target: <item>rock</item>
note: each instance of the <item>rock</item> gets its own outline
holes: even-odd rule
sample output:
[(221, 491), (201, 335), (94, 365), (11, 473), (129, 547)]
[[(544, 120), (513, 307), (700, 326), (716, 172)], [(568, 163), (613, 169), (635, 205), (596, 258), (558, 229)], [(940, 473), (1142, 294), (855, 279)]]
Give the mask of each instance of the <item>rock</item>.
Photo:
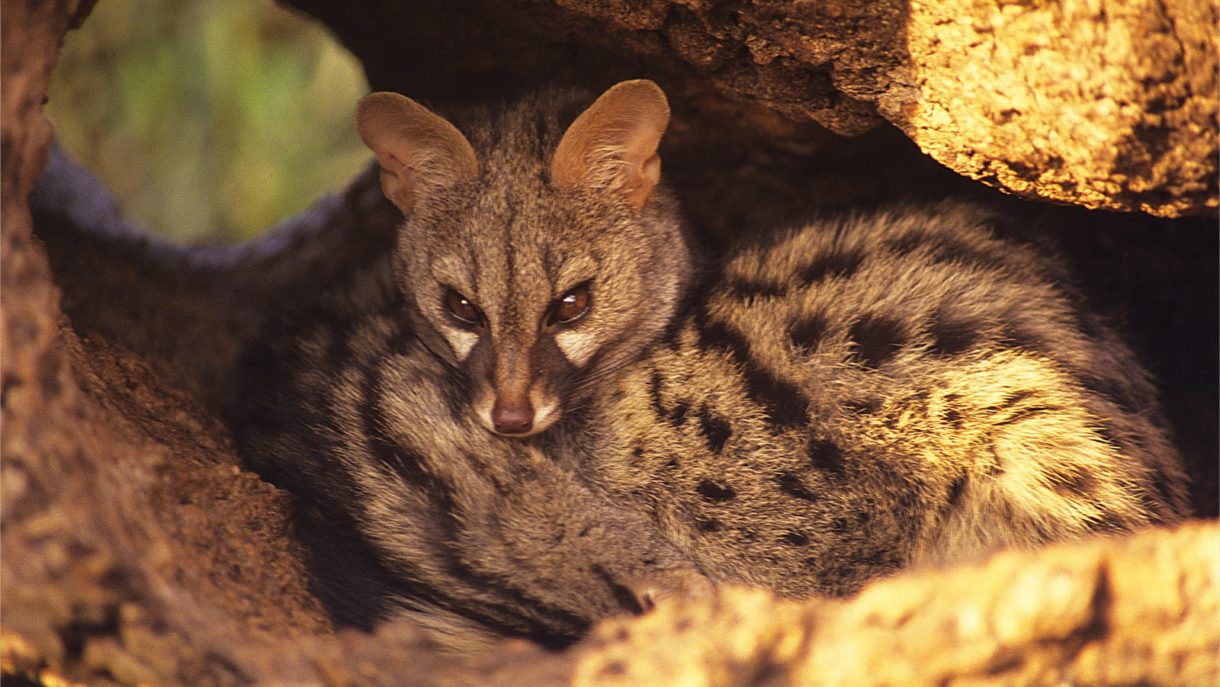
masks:
[[(384, 0), (352, 6), (309, 0), (290, 1), (328, 24), (366, 65), (372, 85), (440, 101), (466, 102), (500, 89), (519, 90), (548, 79), (646, 76), (657, 79), (681, 105), (675, 114), (706, 134), (764, 141), (783, 150), (810, 136), (810, 121), (839, 135), (856, 136), (889, 121), (936, 161), (959, 174), (1019, 196), (1168, 217), (1217, 214), (1217, 196), (1218, 6), (1215, 0), (1112, 1), (1073, 4), (1010, 2), (995, 4), (926, 1), (706, 2), (699, 0), (612, 0), (537, 2), (483, 0), (464, 4), (460, 12), (437, 0), (402, 5)], [(698, 137), (688, 145), (704, 148), (724, 141)]]
[(1217, 22), (1219, 18), (1215, 2), (1103, 2), (1081, 4), (912, 2), (907, 28), (909, 57), (907, 80), (916, 92), (914, 102), (884, 96), (877, 102), (882, 112), (927, 153), (954, 171), (1021, 195), (1098, 208), (1141, 211), (1156, 215), (1215, 214), (1217, 203)]
[(573, 685), (713, 684), (922, 685), (964, 684), (1213, 685), (1220, 675), (1220, 627), (1214, 622), (1220, 609), (1220, 527), (1209, 523), (1189, 525), (1174, 531), (1151, 531), (1123, 538), (1060, 545), (1038, 552), (1004, 552), (978, 564), (938, 570), (913, 571), (871, 584), (850, 601), (779, 602), (759, 590), (725, 589), (713, 603), (672, 605), (642, 619), (606, 621), (577, 649)]
[[(242, 469), (216, 413), (237, 351), (268, 314), (384, 250), (395, 218), (367, 176), (257, 244), (230, 250), (188, 249), (161, 243), (125, 228), (97, 183), (55, 155), (30, 207), (31, 193), (46, 161), (51, 132), (40, 108), (63, 35), (85, 17), (91, 2), (2, 3), (0, 137), (3, 142), (0, 196), (0, 520), (0, 673), (37, 684), (289, 684), (368, 685), (666, 683), (710, 684), (995, 682), (1105, 684), (1216, 684), (1219, 525), (1213, 521), (1031, 552), (1006, 552), (979, 564), (909, 573), (878, 582), (851, 600), (782, 601), (760, 591), (730, 589), (712, 598), (662, 606), (649, 616), (611, 621), (568, 652), (556, 654), (509, 641), (492, 655), (464, 659), (437, 653), (410, 625), (390, 624), (368, 634), (334, 628), (309, 588), (300, 552), (287, 531), (288, 496)], [(908, 78), (903, 102), (890, 76), (909, 59), (898, 41), (922, 16), (902, 5), (657, 2), (475, 4), (473, 15), (438, 0), (412, 4), (368, 3), (357, 13), (339, 3), (315, 7), (366, 61), (377, 82), (399, 81), (457, 101), (488, 95), (478, 90), (507, 72), (513, 89), (527, 84), (555, 54), (589, 45), (571, 62), (607, 80), (648, 67), (669, 79), (685, 111), (675, 124), (672, 165), (695, 187), (702, 167), (712, 194), (730, 188), (706, 222), (729, 235), (743, 223), (840, 203), (877, 202), (894, 189), (958, 190), (882, 127), (846, 143), (797, 121), (810, 118), (840, 133), (858, 133), (879, 122), (874, 104), (916, 138), (933, 135), (911, 123), (917, 77)], [(1154, 299), (1127, 308), (1153, 345), (1174, 338), (1160, 358), (1197, 465), (1199, 513), (1215, 518), (1215, 375), (1199, 374), (1215, 357), (1215, 232), (1212, 223), (1131, 225), (1097, 213), (1068, 213), (1062, 226), (1097, 224), (1074, 252), (1089, 257), (1095, 293)], [(1212, 9), (1167, 4), (1182, 37)], [(421, 43), (404, 69), (404, 37), (459, 25), (445, 40)], [(1182, 51), (1189, 72), (1215, 55), (1195, 45)], [(1182, 212), (1208, 205), (1173, 189), (1166, 191)], [(1162, 160), (1191, 145), (1171, 132)], [(750, 134), (700, 148), (749, 121)], [(1134, 159), (1141, 179), (1170, 173)], [(1189, 86), (1196, 95), (1215, 85), (1205, 79)]]

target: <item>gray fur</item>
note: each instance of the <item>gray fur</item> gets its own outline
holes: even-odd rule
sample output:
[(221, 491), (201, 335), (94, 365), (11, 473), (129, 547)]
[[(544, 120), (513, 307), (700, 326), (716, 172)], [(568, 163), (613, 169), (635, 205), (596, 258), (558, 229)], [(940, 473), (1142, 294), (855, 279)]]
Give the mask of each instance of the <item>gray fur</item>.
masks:
[[(467, 647), (501, 633), (563, 643), (606, 614), (636, 609), (648, 596), (701, 591), (705, 580), (758, 584), (791, 596), (850, 593), (868, 580), (909, 565), (953, 560), (987, 551), (1177, 520), (1185, 513), (1184, 475), (1164, 429), (1148, 376), (1112, 332), (1082, 310), (1055, 260), (991, 235), (987, 214), (955, 202), (812, 223), (768, 243), (738, 248), (707, 284), (691, 289), (691, 261), (674, 201), (658, 186), (638, 210), (611, 193), (553, 188), (547, 166), (569, 117), (590, 99), (554, 91), (456, 120), (479, 162), (475, 178), (429, 178), (428, 195), (415, 195), (394, 256), (358, 284), (269, 333), (262, 351), (249, 357), (250, 392), (232, 417), (242, 449), (252, 466), (300, 495), (315, 517), (348, 534), (374, 562), (383, 611), (410, 614), (453, 647)], [(531, 383), (551, 394), (561, 410), (553, 427), (523, 439), (496, 436), (481, 416), (506, 347), (527, 361)], [(572, 283), (591, 283), (593, 310), (575, 328), (551, 331), (538, 324), (547, 306)], [(459, 289), (486, 312), (489, 325), (463, 352), (443, 308), (443, 285)], [(556, 342), (564, 333), (581, 332), (584, 358)]]

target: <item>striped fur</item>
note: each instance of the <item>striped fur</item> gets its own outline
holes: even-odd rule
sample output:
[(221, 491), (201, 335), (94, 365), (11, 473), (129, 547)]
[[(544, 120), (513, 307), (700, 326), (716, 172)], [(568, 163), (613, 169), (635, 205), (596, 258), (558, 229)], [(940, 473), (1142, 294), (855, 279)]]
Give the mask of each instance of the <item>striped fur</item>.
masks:
[[(558, 647), (580, 636), (597, 617), (640, 610), (664, 594), (705, 586), (698, 574), (641, 514), (615, 508), (526, 443), (495, 436), (482, 428), (464, 403), (465, 385), (414, 336), (401, 294), (382, 280), (371, 279), (354, 293), (332, 296), (310, 311), (299, 313), (245, 361), (251, 387), (233, 421), (244, 457), (267, 478), (302, 497), (304, 528), (322, 529), (325, 534), (305, 533), (306, 542), (329, 553), (316, 554), (313, 567), (322, 593), (342, 621), (364, 628), (393, 615), (407, 615), (431, 630), (438, 642), (457, 650), (472, 650), (499, 636), (520, 636)], [(351, 539), (342, 548), (325, 539), (336, 536)]]
[[(312, 309), (287, 316), (247, 358), (248, 392), (233, 409), (232, 423), (245, 457), (258, 471), (301, 496), (301, 534), (315, 553), (319, 586), (341, 617), (364, 628), (390, 614), (409, 614), (450, 647), (469, 648), (501, 635), (523, 636), (561, 646), (604, 615), (639, 609), (650, 596), (704, 589), (707, 579), (763, 585), (790, 596), (849, 593), (870, 579), (910, 565), (950, 561), (989, 550), (1176, 521), (1185, 513), (1185, 479), (1166, 433), (1148, 375), (1111, 331), (1084, 310), (1057, 261), (992, 235), (986, 213), (953, 202), (816, 223), (734, 251), (705, 282), (692, 287), (690, 262), (675, 204), (660, 187), (633, 206), (656, 163), (621, 197), (596, 173), (601, 190), (552, 187), (547, 165), (580, 96), (548, 92), (506, 109), (471, 113), (457, 123), (477, 157), (478, 179), (427, 177), (426, 195), (404, 180), (411, 206), (394, 256)], [(515, 439), (490, 432), (485, 412), (505, 347), (528, 358), (535, 385), (560, 409), (551, 427)], [(577, 327), (548, 332), (538, 324), (547, 304), (576, 281), (590, 283), (595, 313)], [(457, 338), (443, 308), (443, 285), (460, 289), (486, 312), (490, 327)]]

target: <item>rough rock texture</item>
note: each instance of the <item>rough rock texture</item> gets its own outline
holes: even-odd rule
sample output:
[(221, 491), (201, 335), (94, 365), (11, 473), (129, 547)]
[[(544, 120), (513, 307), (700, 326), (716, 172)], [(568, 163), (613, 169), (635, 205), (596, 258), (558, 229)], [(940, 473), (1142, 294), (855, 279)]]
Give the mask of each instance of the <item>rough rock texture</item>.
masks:
[(919, 93), (913, 103), (878, 101), (883, 113), (927, 153), (955, 171), (1017, 193), (1096, 208), (1135, 209), (1168, 217), (1217, 208), (1216, 135), (1217, 97), (1217, 4), (1205, 0), (1061, 3), (992, 3), (915, 0), (908, 20), (909, 80)]
[[(826, 683), (1217, 684), (1220, 527), (1214, 522), (1031, 553), (1004, 554), (977, 566), (912, 573), (877, 583), (850, 601), (777, 602), (760, 592), (728, 590), (716, 598), (608, 624), (568, 653), (551, 655), (519, 642), (478, 660), (438, 656), (409, 626), (386, 626), (373, 635), (334, 630), (307, 586), (297, 548), (286, 532), (286, 496), (241, 469), (214, 411), (225, 392), (234, 354), (269, 312), (288, 299), (304, 298), (385, 248), (395, 216), (366, 176), (256, 245), (229, 250), (183, 249), (153, 241), (123, 224), (107, 195), (89, 175), (54, 155), (31, 205), (27, 202), (47, 159), (51, 131), (40, 109), (61, 39), (92, 3), (4, 1), (0, 38), (2, 167), (0, 239), (0, 522), (0, 667), (6, 684), (324, 684), (749, 684)], [(475, 3), (456, 16), (447, 3), (431, 0), (410, 5), (370, 2), (355, 15), (338, 2), (315, 8), (365, 60), (377, 85), (401, 84), (452, 102), (525, 86), (557, 56), (596, 85), (641, 72), (666, 79), (680, 113), (665, 163), (710, 244), (747, 226), (790, 220), (815, 210), (951, 192), (996, 199), (938, 168), (886, 125), (845, 142), (797, 119), (810, 116), (835, 131), (857, 133), (873, 125), (893, 68), (914, 52), (900, 41), (916, 10), (885, 3), (558, 3)], [(1196, 476), (1197, 514), (1216, 517), (1216, 234), (1213, 222), (1148, 221), (1139, 217), (1011, 204), (1015, 216), (1056, 229), (1098, 305), (1121, 314), (1167, 392), (1168, 412)], [(1209, 23), (1207, 9), (1167, 3), (1180, 37)], [(775, 53), (787, 16), (814, 37), (806, 57), (793, 57), (800, 39)], [(1150, 178), (1160, 173), (1151, 157), (1131, 168)], [(1196, 45), (1183, 62), (1215, 60)], [(1187, 189), (1165, 195), (1203, 208)], [(1162, 160), (1191, 143), (1168, 139)]]
[(1014, 552), (997, 555), (984, 563), (943, 570), (915, 571), (873, 584), (848, 602), (778, 603), (759, 591), (727, 590), (709, 603), (670, 607), (640, 620), (606, 622), (576, 652), (573, 685), (624, 685), (732, 684), (903, 685), (1011, 684), (1016, 685), (1211, 685), (1220, 677), (1220, 631), (1214, 622), (1220, 610), (1220, 557), (1214, 523), (1116, 540), (1054, 547), (1035, 556)]
[[(559, 0), (541, 3), (516, 0), (456, 4), (435, 0), (349, 4), (287, 0), (326, 22), (366, 65), (371, 85), (444, 101), (478, 99), (493, 91), (581, 73), (653, 77), (688, 106), (677, 117), (700, 119), (695, 138), (732, 137), (756, 149), (756, 138), (780, 147), (811, 146), (819, 137), (817, 124), (838, 134), (857, 135), (889, 121), (932, 157), (958, 173), (1015, 194), (1098, 208), (1138, 210), (1162, 216), (1214, 215), (1217, 207), (1218, 6), (1215, 0), (1152, 0), (1069, 3), (881, 0), (877, 2), (765, 0), (714, 2), (699, 0)], [(450, 38), (443, 46), (429, 39), (437, 34)]]

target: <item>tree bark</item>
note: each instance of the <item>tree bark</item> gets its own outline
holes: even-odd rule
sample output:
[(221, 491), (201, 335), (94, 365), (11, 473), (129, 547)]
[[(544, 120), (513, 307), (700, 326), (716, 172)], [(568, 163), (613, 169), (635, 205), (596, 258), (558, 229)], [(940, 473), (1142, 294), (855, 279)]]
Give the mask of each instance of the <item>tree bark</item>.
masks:
[[(3, 161), (0, 236), (0, 404), (4, 425), (0, 466), (0, 668), (6, 678), (51, 685), (57, 677), (94, 684), (628, 684), (945, 683), (1216, 684), (1220, 530), (1214, 522), (1033, 552), (1005, 553), (979, 564), (910, 573), (876, 583), (851, 601), (779, 601), (764, 592), (736, 590), (607, 624), (563, 655), (511, 642), (493, 656), (464, 660), (438, 654), (408, 625), (389, 625), (370, 635), (334, 628), (310, 590), (287, 522), (288, 496), (243, 470), (217, 413), (230, 387), (234, 358), (270, 313), (343, 277), (389, 246), (396, 217), (369, 174), (253, 245), (223, 249), (186, 248), (158, 242), (124, 223), (101, 185), (55, 151), (41, 107), (63, 35), (87, 15), (91, 2), (4, 3), (0, 42)], [(1042, 197), (1096, 173), (1078, 138), (1049, 140), (1075, 152), (1054, 152), (1031, 135), (1054, 101), (988, 122), (1000, 152), (972, 139), (965, 111), (996, 107), (961, 78), (942, 88), (932, 74), (963, 70), (928, 32), (985, 32), (972, 5), (947, 24), (914, 3), (825, 3), (803, 10), (774, 3), (475, 3), (459, 11), (442, 2), (342, 4), (301, 2), (364, 59), (373, 83), (456, 104), (528, 87), (561, 55), (572, 74), (597, 83), (644, 74), (663, 80), (679, 112), (665, 165), (710, 241), (819, 210), (882, 201), (899, 189), (917, 199), (953, 192), (1001, 201), (933, 164), (886, 123), (887, 118), (937, 158), (963, 156), (962, 171), (991, 169), (992, 183)], [(1195, 468), (1197, 513), (1215, 518), (1216, 239), (1213, 222), (1172, 222), (1009, 204), (1018, 218), (1036, 215), (1052, 228), (1078, 227), (1064, 244), (1100, 304), (1125, 312), (1166, 387), (1181, 446)], [(1214, 5), (1169, 4), (1135, 10), (1138, 45), (1159, 45), (1137, 75), (1160, 74), (1099, 150), (1133, 150), (1120, 142), (1154, 109), (1157, 155), (1127, 155), (1126, 181), (1099, 196), (1082, 180), (1072, 201), (1173, 215), (1215, 208), (1214, 40), (1197, 38), (1214, 25)], [(1004, 176), (1016, 161), (1038, 172), (1029, 189)], [(1043, 9), (1033, 8), (1011, 20), (1038, 27)], [(1036, 74), (1013, 76), (1039, 93)], [(983, 72), (999, 74), (1013, 65), (994, 61)], [(1161, 91), (1185, 94), (1153, 107)]]

